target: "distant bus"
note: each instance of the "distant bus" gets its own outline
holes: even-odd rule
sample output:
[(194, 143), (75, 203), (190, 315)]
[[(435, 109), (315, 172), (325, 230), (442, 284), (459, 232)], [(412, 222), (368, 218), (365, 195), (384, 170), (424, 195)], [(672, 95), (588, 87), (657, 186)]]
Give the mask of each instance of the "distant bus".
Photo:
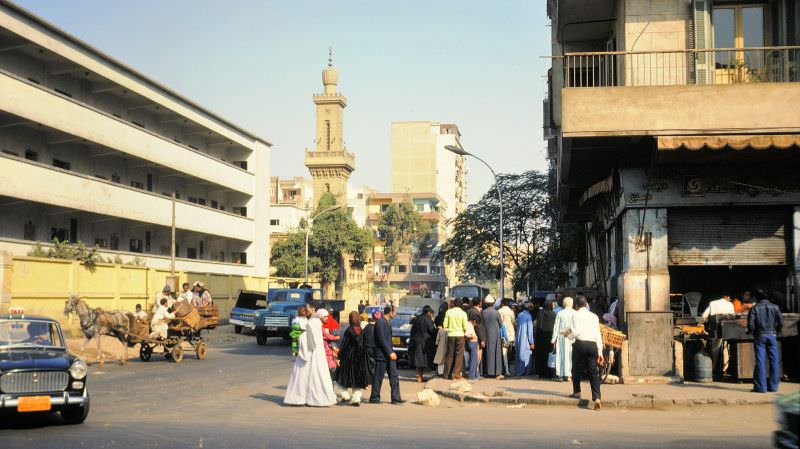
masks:
[(450, 298), (467, 298), (471, 300), (477, 298), (484, 300), (489, 295), (490, 291), (488, 288), (475, 284), (459, 284), (450, 288)]

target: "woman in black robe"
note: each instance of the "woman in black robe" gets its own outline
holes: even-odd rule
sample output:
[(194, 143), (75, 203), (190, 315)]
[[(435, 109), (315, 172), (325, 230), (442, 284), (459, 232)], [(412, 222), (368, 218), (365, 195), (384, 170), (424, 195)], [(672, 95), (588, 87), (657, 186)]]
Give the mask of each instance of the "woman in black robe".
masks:
[(430, 306), (424, 306), (421, 314), (414, 320), (411, 331), (410, 353), (410, 361), (416, 368), (418, 382), (423, 382), (423, 371), (433, 369), (433, 359), (436, 350), (435, 345), (437, 330), (433, 320), (433, 311)]
[(554, 370), (548, 367), (548, 357), (553, 348), (551, 341), (555, 320), (555, 314), (553, 311), (553, 301), (547, 301), (543, 308), (539, 310), (534, 328), (535, 329), (534, 338), (535, 342), (534, 357), (534, 372), (541, 378), (554, 378)]
[(336, 373), (336, 381), (342, 389), (341, 396), (343, 401), (349, 401), (351, 405), (360, 406), (362, 391), (369, 384), (368, 377), (368, 361), (365, 340), (365, 334), (362, 329), (360, 315), (354, 311), (349, 314), (349, 325), (340, 342), (339, 355), (340, 364)]

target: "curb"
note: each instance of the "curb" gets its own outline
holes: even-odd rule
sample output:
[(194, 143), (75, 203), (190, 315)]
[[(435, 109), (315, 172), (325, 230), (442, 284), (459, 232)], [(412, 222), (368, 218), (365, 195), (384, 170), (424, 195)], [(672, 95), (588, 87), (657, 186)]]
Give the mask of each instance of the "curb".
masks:
[[(775, 402), (771, 399), (734, 399), (712, 398), (676, 399), (663, 399), (643, 397), (633, 397), (626, 399), (603, 401), (603, 407), (608, 408), (635, 409), (661, 409), (675, 407), (691, 407), (709, 405), (741, 406), (750, 405), (769, 405)], [(433, 389), (438, 395), (461, 402), (467, 402), (506, 405), (517, 405), (521, 404), (532, 405), (573, 406), (592, 406), (591, 402), (586, 399), (581, 400), (570, 398), (518, 398), (505, 396), (491, 397), (479, 394), (462, 393)]]

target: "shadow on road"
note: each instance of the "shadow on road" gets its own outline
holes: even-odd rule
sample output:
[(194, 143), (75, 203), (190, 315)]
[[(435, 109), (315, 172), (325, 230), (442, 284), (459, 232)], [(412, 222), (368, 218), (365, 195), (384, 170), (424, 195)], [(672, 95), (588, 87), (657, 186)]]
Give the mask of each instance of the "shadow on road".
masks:
[(0, 414), (0, 430), (27, 430), (36, 429), (53, 426), (62, 426), (66, 425), (57, 413), (32, 413), (24, 415), (6, 414)]
[(283, 406), (283, 396), (272, 395), (264, 393), (258, 393), (249, 396), (252, 398), (257, 399), (273, 403), (279, 405)]

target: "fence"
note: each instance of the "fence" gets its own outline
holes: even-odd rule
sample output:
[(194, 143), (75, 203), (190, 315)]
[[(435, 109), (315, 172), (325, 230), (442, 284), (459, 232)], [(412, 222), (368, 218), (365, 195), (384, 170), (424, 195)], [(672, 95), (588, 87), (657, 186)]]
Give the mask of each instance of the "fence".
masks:
[(800, 82), (800, 46), (775, 47), (670, 50), (639, 52), (622, 51), (608, 52), (583, 52), (567, 53), (563, 58), (564, 87), (660, 86), (665, 85), (757, 83), (762, 82)]
[[(3, 288), (11, 297), (10, 306), (20, 306), (25, 308), (26, 314), (47, 316), (58, 319), (68, 329), (74, 332), (78, 327), (76, 319), (68, 319), (63, 315), (64, 303), (72, 292), (79, 293), (93, 307), (101, 307), (108, 310), (133, 311), (136, 304), (144, 305), (152, 301), (165, 284), (170, 271), (136, 266), (100, 263), (92, 266), (86, 266), (76, 261), (29, 257), (14, 256), (3, 258), (12, 262), (4, 264)], [(182, 282), (202, 281), (211, 293), (215, 303), (220, 307), (220, 317), (227, 318), (240, 289), (265, 291), (270, 287), (283, 287), (300, 280), (192, 272), (176, 272)], [(5, 299), (2, 304), (4, 309), (8, 306)]]

